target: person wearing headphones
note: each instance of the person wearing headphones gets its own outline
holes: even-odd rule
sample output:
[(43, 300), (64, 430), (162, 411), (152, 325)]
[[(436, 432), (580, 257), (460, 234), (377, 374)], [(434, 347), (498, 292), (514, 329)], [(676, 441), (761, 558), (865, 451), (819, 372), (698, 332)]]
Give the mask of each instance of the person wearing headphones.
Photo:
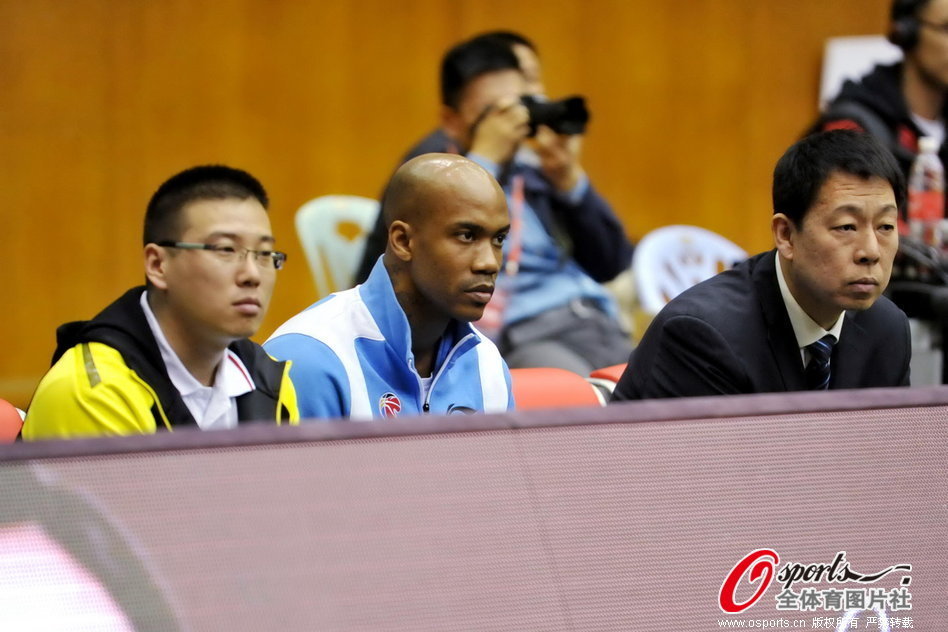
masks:
[(890, 65), (878, 65), (859, 81), (847, 81), (839, 94), (827, 107), (811, 131), (824, 131), (836, 129), (854, 129), (868, 132), (883, 142), (895, 156), (904, 174), (908, 176), (913, 161), (918, 152), (919, 137), (926, 136), (935, 138), (940, 148), (939, 154), (943, 163), (948, 164), (948, 148), (945, 143), (945, 123), (948, 104), (948, 0), (894, 0), (891, 10), (891, 22), (888, 39), (904, 51), (903, 62)]

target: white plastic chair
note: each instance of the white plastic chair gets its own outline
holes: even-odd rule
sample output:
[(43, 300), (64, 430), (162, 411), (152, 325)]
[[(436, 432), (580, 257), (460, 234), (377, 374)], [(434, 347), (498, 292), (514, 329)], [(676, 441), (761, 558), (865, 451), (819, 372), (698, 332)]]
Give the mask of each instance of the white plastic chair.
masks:
[(637, 245), (633, 256), (632, 269), (635, 281), (638, 307), (648, 321), (655, 316), (666, 303), (688, 288), (705, 280), (747, 258), (747, 253), (734, 243), (711, 231), (696, 226), (684, 225), (671, 225), (649, 232)]
[(366, 237), (374, 226), (379, 212), (379, 201), (369, 198), (346, 195), (329, 195), (316, 198), (302, 205), (295, 215), (296, 230), (308, 262), (316, 286), (318, 299), (333, 292), (350, 288), (363, 254)]
[(825, 45), (819, 100), (821, 110), (837, 95), (846, 79), (857, 80), (867, 74), (877, 64), (892, 64), (902, 59), (902, 51), (883, 36), (849, 36), (828, 38)]

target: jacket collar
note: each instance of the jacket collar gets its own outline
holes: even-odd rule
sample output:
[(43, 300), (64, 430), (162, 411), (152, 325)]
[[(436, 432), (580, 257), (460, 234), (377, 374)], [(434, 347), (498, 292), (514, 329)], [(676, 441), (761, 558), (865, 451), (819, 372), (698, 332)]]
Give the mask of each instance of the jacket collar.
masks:
[(772, 250), (756, 257), (757, 261), (751, 271), (752, 279), (766, 324), (769, 349), (777, 366), (786, 391), (806, 390), (806, 383), (795, 335), (781, 294), (776, 276), (776, 250)]
[[(91, 320), (67, 323), (57, 329), (57, 348), (53, 360), (53, 364), (69, 348), (85, 342), (100, 342), (118, 350), (129, 367), (155, 391), (162, 409), (172, 425), (197, 425), (182, 398), (171, 382), (157, 343), (151, 331), (139, 301), (146, 287), (138, 286), (128, 291)], [(245, 338), (230, 344), (229, 349), (238, 355), (248, 369), (257, 388), (237, 399), (239, 421), (272, 418), (281, 385), (285, 363), (272, 360), (259, 346)]]
[[(388, 272), (383, 263), (383, 256), (378, 259), (365, 283), (357, 288), (363, 301), (374, 319), (388, 346), (400, 357), (404, 358), (413, 367), (414, 358), (411, 347), (411, 330), (407, 317), (398, 301)], [(452, 348), (460, 342), (465, 341), (465, 349), (470, 339), (473, 346), (479, 342), (479, 336), (472, 325), (451, 319), (442, 337), (436, 354), (435, 369), (439, 367)], [(473, 338), (468, 337), (473, 334)]]
[(150, 329), (139, 301), (145, 288), (140, 286), (131, 289), (89, 321), (81, 321), (65, 324), (57, 330), (57, 349), (54, 362), (67, 350), (77, 344), (88, 342), (100, 342), (118, 350), (129, 368), (133, 370), (153, 389), (166, 416), (173, 425), (196, 425), (194, 420), (180, 395), (171, 382), (157, 343)]
[(867, 334), (853, 312), (848, 311), (844, 314), (846, 335), (841, 337), (835, 346), (832, 358), (833, 365), (831, 377), (830, 387), (835, 389), (860, 388), (859, 378), (863, 373), (863, 365), (867, 358), (865, 357)]

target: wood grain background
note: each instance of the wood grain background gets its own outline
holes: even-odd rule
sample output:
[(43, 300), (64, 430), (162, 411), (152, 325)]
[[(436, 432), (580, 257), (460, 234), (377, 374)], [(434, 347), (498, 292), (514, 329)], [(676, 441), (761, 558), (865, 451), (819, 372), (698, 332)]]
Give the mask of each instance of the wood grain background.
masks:
[(153, 190), (170, 174), (196, 164), (219, 162), (247, 169), (261, 179), (272, 197), (272, 223), (280, 244), (291, 256), (258, 339), (314, 299), (314, 290), (293, 227), (293, 213), (304, 202), (323, 193), (377, 195), (402, 151), (437, 123), (437, 68), (443, 51), (460, 39), (488, 29), (511, 28), (532, 37), (540, 49), (550, 96), (587, 95), (594, 117), (585, 145), (584, 162), (596, 185), (614, 205), (632, 238), (669, 223), (692, 223), (715, 230), (753, 252), (769, 248), (769, 186), (773, 163), (815, 115), (823, 42), (829, 36), (885, 32), (889, 0), (219, 0), (0, 0), (0, 243), (4, 255), (5, 305), (0, 318), (4, 352), (0, 356), (0, 396), (25, 407), (54, 350), (54, 329), (64, 321), (90, 317), (142, 277), (140, 237), (144, 207)]

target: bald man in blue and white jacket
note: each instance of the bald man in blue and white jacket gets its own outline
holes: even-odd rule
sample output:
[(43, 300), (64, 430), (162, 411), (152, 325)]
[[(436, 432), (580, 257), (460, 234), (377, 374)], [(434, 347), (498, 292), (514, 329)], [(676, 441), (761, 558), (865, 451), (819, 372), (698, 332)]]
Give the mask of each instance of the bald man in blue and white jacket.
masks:
[(492, 295), (502, 258), (502, 246), (510, 227), (505, 195), (494, 178), (477, 164), (459, 155), (425, 154), (406, 163), (394, 175), (385, 193), (382, 211), (388, 230), (388, 245), (364, 285), (326, 297), (280, 326), (263, 347), (276, 358), (292, 361), (291, 377), (296, 385), (301, 417), (366, 419), (428, 413), (502, 412), (514, 407), (509, 371), (495, 344), (469, 324), (479, 319)]

